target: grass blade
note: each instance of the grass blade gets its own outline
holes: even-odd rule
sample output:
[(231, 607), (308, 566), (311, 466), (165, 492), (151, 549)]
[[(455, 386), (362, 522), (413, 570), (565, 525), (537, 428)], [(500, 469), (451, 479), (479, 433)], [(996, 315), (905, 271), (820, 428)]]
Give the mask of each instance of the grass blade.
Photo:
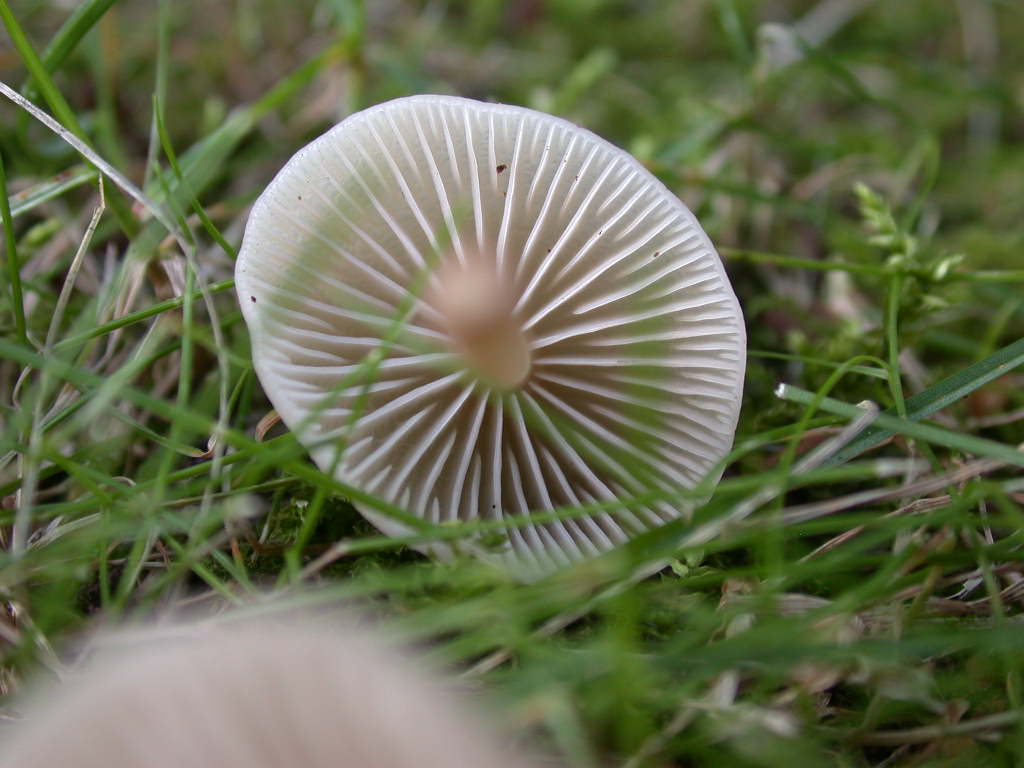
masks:
[(76, 165), (28, 188), (10, 197), (8, 201), (12, 217), (15, 218), (60, 195), (65, 192), (92, 181), (96, 178), (97, 174), (95, 170), (83, 165)]
[(3, 162), (2, 155), (0, 155), (0, 212), (2, 219), (8, 276), (10, 283), (11, 291), (12, 311), (14, 315), (16, 333), (20, 343), (28, 345), (27, 330), (20, 273), (20, 265), (17, 253), (16, 241), (13, 226), (13, 218), (7, 195), (6, 175)]
[[(939, 382), (905, 401), (907, 421), (917, 421), (945, 408), (984, 385), (1024, 363), (1024, 338), (1001, 349), (984, 359)], [(847, 461), (877, 445), (892, 435), (893, 431), (887, 429), (879, 421), (834, 456), (829, 463), (834, 464)], [(882, 415), (889, 416), (896, 415), (894, 410), (888, 410)]]
[[(97, 326), (87, 331), (74, 336), (67, 337), (55, 345), (54, 350), (59, 351), (105, 335), (119, 329), (145, 320), (168, 311), (180, 308), (186, 300), (185, 295), (160, 302), (138, 311)], [(234, 280), (230, 279), (209, 285), (208, 291), (211, 295), (234, 289)], [(197, 291), (192, 294), (194, 301), (202, 297), (202, 292)]]
[(78, 137), (83, 139), (85, 136), (74, 112), (51, 78), (49, 72), (37, 54), (6, 2), (0, 2), (0, 17), (18, 54), (44, 99), (49, 106), (57, 120)]
[[(940, 427), (900, 418), (887, 411), (876, 416), (873, 429), (883, 430), (885, 436), (897, 434), (954, 449), (962, 452), (1001, 460), (1014, 466), (1024, 467), (1024, 452), (1013, 447), (996, 441), (959, 433)], [(853, 404), (843, 402), (829, 397), (819, 398), (814, 393), (781, 383), (775, 394), (783, 400), (808, 405), (816, 402), (821, 410), (853, 420), (863, 415), (863, 409)], [(830, 463), (837, 463), (835, 456)]]
[[(52, 73), (56, 71), (88, 32), (105, 14), (117, 0), (84, 0), (64, 22), (45, 49), (41, 57), (41, 63), (47, 72)], [(27, 82), (22, 92), (29, 98), (33, 98), (34, 85)]]

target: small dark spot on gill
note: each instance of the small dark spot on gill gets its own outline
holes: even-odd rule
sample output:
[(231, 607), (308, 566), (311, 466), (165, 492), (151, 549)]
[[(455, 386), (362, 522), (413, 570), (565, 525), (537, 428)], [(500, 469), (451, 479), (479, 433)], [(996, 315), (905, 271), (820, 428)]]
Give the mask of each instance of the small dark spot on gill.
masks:
[(507, 164), (499, 164), (496, 168), (496, 172), (499, 174), (503, 172), (508, 168)]
[(301, 195), (299, 195), (298, 194), (297, 199), (301, 201), (303, 199)]
[(660, 251), (655, 251), (652, 257), (652, 258), (656, 258), (660, 256)]
[(251, 301), (254, 303), (258, 302), (257, 301), (256, 297), (254, 296), (250, 296)]

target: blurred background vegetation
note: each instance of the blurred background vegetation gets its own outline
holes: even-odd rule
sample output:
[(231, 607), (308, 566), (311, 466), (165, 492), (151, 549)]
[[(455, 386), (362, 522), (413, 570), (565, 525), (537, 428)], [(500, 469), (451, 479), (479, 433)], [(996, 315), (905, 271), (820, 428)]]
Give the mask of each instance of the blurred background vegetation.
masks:
[[(8, 36), (0, 38), (0, 79), (48, 111), (195, 233), (193, 273), (163, 229), (111, 185), (94, 233), (88, 226), (99, 199), (96, 172), (76, 151), (9, 101), (0, 103), (0, 148), (13, 215), (3, 261), (19, 263), (25, 333), (10, 289), (0, 299), (4, 556), (0, 560), (4, 693), (14, 694), (33, 669), (60, 669), (64, 645), (84, 629), (170, 607), (251, 605), (267, 593), (327, 605), (355, 599), (429, 650), (436, 662), (479, 681), (509, 722), (570, 765), (920, 765), (1015, 765), (1024, 757), (1021, 699), (1020, 552), (1024, 483), (1005, 463), (977, 467), (975, 444), (956, 439), (939, 449), (898, 439), (863, 460), (795, 481), (793, 459), (837, 430), (837, 417), (807, 414), (773, 394), (781, 380), (852, 403), (867, 399), (891, 408), (1024, 336), (1024, 5), (1016, 0), (480, 0), (469, 2), (382, 0), (89, 0), (83, 3), (0, 0)], [(704, 516), (759, 501), (751, 521), (706, 545), (672, 549), (673, 567), (628, 589), (605, 588), (643, 565), (645, 553), (523, 587), (473, 563), (435, 564), (374, 534), (286, 435), (256, 428), (269, 407), (252, 376), (246, 337), (228, 281), (248, 207), (289, 156), (347, 114), (380, 101), (416, 93), (450, 93), (529, 106), (565, 116), (631, 151), (691, 207), (720, 248), (747, 318), (751, 354), (737, 456)], [(933, 425), (1011, 447), (1024, 442), (1024, 392), (1018, 354), (1007, 357), (1002, 378), (969, 378), (970, 396), (933, 416)], [(238, 437), (207, 445), (224, 399)], [(202, 282), (213, 286), (213, 315), (192, 292)], [(82, 242), (73, 291), (58, 298)], [(924, 476), (946, 479), (922, 490), (914, 483)], [(758, 498), (774, 482), (794, 489)], [(817, 518), (787, 515), (813, 504)], [(902, 461), (895, 472), (871, 457)], [(849, 495), (888, 492), (853, 504)]]

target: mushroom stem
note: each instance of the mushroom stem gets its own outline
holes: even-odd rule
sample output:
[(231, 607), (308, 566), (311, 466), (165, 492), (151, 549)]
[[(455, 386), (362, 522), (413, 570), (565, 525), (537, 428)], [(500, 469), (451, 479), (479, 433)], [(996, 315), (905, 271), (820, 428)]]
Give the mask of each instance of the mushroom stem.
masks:
[(432, 303), (444, 319), (445, 329), (456, 349), (481, 378), (501, 390), (512, 390), (521, 386), (529, 377), (532, 364), (530, 348), (515, 313), (512, 293), (493, 264), (481, 256), (474, 256), (465, 263), (449, 258), (439, 268), (432, 292)]
[(468, 363), (489, 383), (502, 390), (513, 390), (523, 385), (528, 378), (531, 370), (531, 357), (529, 348), (521, 331), (504, 323), (475, 339), (461, 343), (461, 350)]

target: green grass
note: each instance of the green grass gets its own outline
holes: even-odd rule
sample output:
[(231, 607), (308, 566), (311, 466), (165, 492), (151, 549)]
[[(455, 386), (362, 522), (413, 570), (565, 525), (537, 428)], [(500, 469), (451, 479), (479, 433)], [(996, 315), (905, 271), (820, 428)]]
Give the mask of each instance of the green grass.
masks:
[[(828, 40), (794, 43), (783, 60), (770, 22), (796, 23), (809, 12), (844, 3), (657, 0), (363, 4), (357, 0), (136, 3), (88, 0), (70, 15), (61, 3), (0, 1), (10, 45), (0, 46), (0, 77), (81, 140), (77, 151), (8, 99), (0, 103), (0, 206), (4, 230), (4, 289), (0, 298), (0, 584), (4, 690), (11, 693), (90, 627), (186, 604), (255, 606), (268, 598), (328, 607), (355, 600), (423, 646), (437, 665), (481, 681), (514, 722), (567, 765), (1013, 765), (1024, 759), (1021, 603), (1024, 437), (1024, 90), (1024, 7), (996, 0), (875, 2), (845, 21)], [(347, 503), (352, 500), (401, 519), (406, 513), (319, 472), (289, 433), (255, 431), (270, 407), (256, 380), (230, 277), (248, 206), (290, 154), (346, 114), (394, 96), (443, 91), (533, 106), (567, 116), (632, 151), (691, 206), (719, 247), (747, 316), (750, 350), (743, 415), (724, 479), (693, 519), (646, 535), (614, 555), (525, 586), (472, 561), (431, 563), (408, 545), (490, 531), (487, 525), (423, 527), (400, 539), (378, 535)], [(866, 430), (841, 429), (870, 410), (868, 400), (883, 412)]]

